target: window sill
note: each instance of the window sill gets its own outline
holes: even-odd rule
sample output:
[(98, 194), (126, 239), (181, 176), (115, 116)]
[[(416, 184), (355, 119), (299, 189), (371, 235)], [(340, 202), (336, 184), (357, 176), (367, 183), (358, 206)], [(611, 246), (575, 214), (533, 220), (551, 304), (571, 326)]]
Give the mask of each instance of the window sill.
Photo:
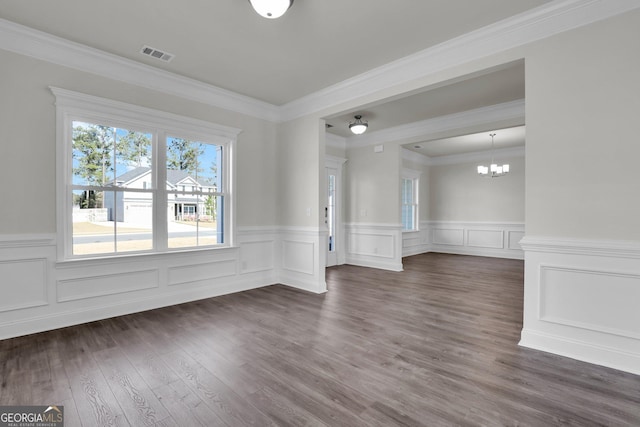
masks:
[(168, 258), (178, 259), (183, 258), (190, 258), (197, 256), (234, 254), (234, 260), (240, 247), (236, 246), (224, 246), (222, 247), (192, 248), (176, 250), (172, 250), (165, 252), (143, 253), (135, 253), (123, 255), (115, 255), (95, 257), (77, 258), (60, 260), (55, 263), (55, 267), (59, 269), (99, 265), (121, 264), (126, 263), (152, 261), (165, 260)]

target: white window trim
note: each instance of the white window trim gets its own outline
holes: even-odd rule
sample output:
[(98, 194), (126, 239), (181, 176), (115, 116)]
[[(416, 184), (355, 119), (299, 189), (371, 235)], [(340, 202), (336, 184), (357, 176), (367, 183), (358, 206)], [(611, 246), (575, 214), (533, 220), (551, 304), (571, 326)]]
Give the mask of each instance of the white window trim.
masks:
[[(413, 192), (415, 207), (416, 205), (414, 223), (415, 227), (412, 229), (404, 229), (404, 225), (402, 232), (405, 233), (414, 233), (420, 231), (420, 222), (419, 217), (420, 207), (419, 192), (420, 180), (422, 173), (421, 171), (406, 168), (402, 168), (401, 175), (401, 183), (400, 181), (401, 193), (402, 191), (402, 180), (413, 180)], [(402, 212), (402, 196), (401, 199), (401, 206), (400, 208)]]
[[(71, 167), (72, 151), (70, 142), (72, 138), (72, 121), (100, 123), (106, 120), (111, 125), (116, 125), (123, 128), (153, 133), (154, 146), (158, 146), (158, 140), (166, 140), (166, 136), (175, 136), (224, 146), (223, 165), (223, 187), (222, 192), (226, 194), (224, 209), (224, 226), (225, 243), (214, 248), (234, 247), (236, 241), (235, 234), (236, 200), (235, 193), (236, 171), (236, 149), (237, 137), (242, 130), (179, 115), (54, 87), (49, 87), (56, 98), (56, 141), (57, 247), (57, 261), (62, 261), (92, 258), (122, 258), (135, 255), (126, 253), (102, 254), (91, 256), (72, 256), (72, 236), (71, 193), (68, 188), (72, 181)], [(167, 234), (166, 221), (159, 221), (158, 216), (161, 209), (155, 209), (153, 233), (156, 244)], [(169, 252), (202, 251), (203, 247), (167, 249), (166, 242), (143, 254), (155, 255)], [(166, 163), (166, 154), (161, 150), (153, 155), (154, 171), (160, 175), (166, 175), (165, 168), (157, 167)], [(166, 199), (167, 190), (165, 185), (156, 185), (155, 193), (158, 201)], [(155, 177), (156, 182), (166, 182), (161, 177)]]

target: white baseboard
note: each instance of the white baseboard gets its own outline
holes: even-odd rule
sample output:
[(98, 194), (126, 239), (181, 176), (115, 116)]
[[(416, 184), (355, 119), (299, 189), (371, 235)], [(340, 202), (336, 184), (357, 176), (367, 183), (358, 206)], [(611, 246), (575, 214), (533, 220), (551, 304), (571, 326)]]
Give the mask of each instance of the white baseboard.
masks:
[(524, 259), (524, 254), (513, 251), (494, 250), (487, 248), (482, 249), (478, 248), (452, 247), (443, 245), (430, 245), (428, 252), (445, 253), (449, 254), (466, 255), (484, 257), (489, 257), (511, 259), (516, 259), (520, 260)]
[(360, 259), (357, 257), (347, 257), (347, 264), (357, 266), (363, 267), (374, 268), (378, 269), (398, 272), (403, 271), (403, 264), (390, 261), (382, 260), (373, 260), (369, 258)]
[(637, 306), (640, 299), (640, 242), (617, 242), (526, 236), (521, 242), (525, 255), (525, 267), (524, 322), (520, 345), (554, 353), (584, 361), (625, 371), (640, 374), (640, 311)]
[(519, 345), (525, 347), (547, 352), (582, 361), (640, 375), (640, 353), (632, 353), (621, 351), (617, 348), (607, 347), (588, 342), (570, 339), (565, 336), (556, 336), (533, 331), (528, 331), (523, 329)]
[(305, 280), (298, 277), (293, 277), (285, 275), (281, 276), (279, 282), (281, 284), (293, 288), (317, 294), (322, 294), (327, 292), (327, 286), (326, 282), (319, 283), (315, 280)]

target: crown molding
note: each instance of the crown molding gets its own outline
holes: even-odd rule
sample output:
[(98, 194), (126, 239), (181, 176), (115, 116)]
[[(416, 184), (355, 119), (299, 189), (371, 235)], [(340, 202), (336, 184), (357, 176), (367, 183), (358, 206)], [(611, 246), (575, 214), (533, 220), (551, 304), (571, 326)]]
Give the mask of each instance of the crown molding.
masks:
[[(487, 162), (491, 157), (491, 151), (482, 151), (476, 152), (434, 157), (430, 157), (430, 165), (449, 165), (479, 162)], [(493, 159), (504, 159), (518, 157), (525, 157), (525, 146), (520, 146), (518, 147), (511, 147), (493, 150)]]
[[(481, 151), (435, 157), (431, 157), (403, 148), (402, 151), (402, 159), (408, 161), (427, 166), (451, 165), (478, 162), (486, 162), (491, 154), (491, 151)], [(523, 145), (518, 147), (511, 147), (493, 150), (493, 159), (505, 159), (519, 157), (524, 157), (526, 151)]]
[(378, 131), (346, 138), (347, 148), (359, 148), (382, 143), (414, 139), (427, 140), (437, 138), (440, 133), (473, 126), (484, 125), (489, 125), (506, 120), (517, 120), (525, 123), (525, 100), (520, 100), (508, 102), (438, 117), (389, 128)]
[(427, 166), (431, 165), (431, 157), (422, 154), (402, 147), (401, 152), (402, 160), (422, 165)]
[(279, 120), (279, 109), (274, 105), (243, 95), (134, 61), (18, 24), (0, 18), (0, 48), (30, 57), (116, 80), (126, 83), (199, 102), (216, 107), (274, 122)]
[(518, 15), (503, 20), (376, 68), (283, 105), (278, 106), (112, 54), (17, 24), (0, 18), (0, 48), (27, 56), (145, 88), (273, 122), (285, 122), (330, 108), (429, 75), (563, 32), (615, 16), (640, 7), (639, 0), (557, 0)]
[(484, 58), (503, 51), (522, 46), (570, 30), (612, 17), (640, 7), (640, 3), (636, 0), (557, 0), (526, 12), (516, 15), (376, 68), (288, 103), (281, 107), (281, 121), (287, 121), (314, 113), (408, 82), (460, 65)]

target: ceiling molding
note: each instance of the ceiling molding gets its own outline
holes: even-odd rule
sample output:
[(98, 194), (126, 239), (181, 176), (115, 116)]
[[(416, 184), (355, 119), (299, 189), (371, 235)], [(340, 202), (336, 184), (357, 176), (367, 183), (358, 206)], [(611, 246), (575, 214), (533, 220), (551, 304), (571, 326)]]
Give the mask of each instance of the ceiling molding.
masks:
[(402, 148), (401, 151), (402, 160), (427, 166), (432, 165), (430, 157), (417, 152), (415, 152), (405, 148)]
[(514, 16), (379, 67), (288, 103), (282, 106), (278, 106), (112, 54), (17, 24), (0, 18), (0, 48), (27, 56), (175, 96), (274, 122), (284, 122), (308, 115), (407, 82), (423, 77), (509, 49), (524, 45), (550, 36), (614, 16), (640, 7), (639, 0), (557, 0), (548, 4)]
[(379, 131), (357, 135), (346, 138), (347, 148), (353, 148), (364, 147), (382, 143), (415, 139), (427, 140), (436, 138), (440, 133), (473, 126), (484, 125), (491, 125), (498, 122), (508, 120), (520, 120), (523, 124), (525, 120), (525, 100), (520, 100), (508, 102), (438, 117), (408, 124), (384, 129)]
[[(482, 151), (467, 153), (442, 156), (435, 157), (431, 157), (403, 148), (402, 151), (402, 159), (411, 162), (428, 166), (451, 165), (468, 163), (485, 162), (491, 157), (491, 151)], [(505, 159), (519, 157), (524, 157), (526, 152), (524, 145), (519, 147), (511, 147), (493, 150), (493, 159)]]
[(525, 157), (525, 146), (520, 146), (518, 147), (511, 147), (494, 150), (492, 155), (491, 151), (485, 151), (434, 157), (430, 157), (430, 165), (436, 166), (439, 165), (448, 165), (479, 162), (485, 162), (485, 163), (493, 157), (493, 159), (504, 159), (518, 157)]
[(279, 121), (280, 112), (277, 106), (246, 96), (150, 66), (36, 30), (0, 18), (0, 48), (27, 56), (138, 86), (243, 114), (274, 122)]
[(288, 103), (281, 107), (281, 121), (288, 121), (375, 93), (381, 90), (389, 88), (510, 49), (525, 45), (553, 35), (596, 22), (640, 7), (638, 0), (558, 0), (492, 24), (374, 69)]

